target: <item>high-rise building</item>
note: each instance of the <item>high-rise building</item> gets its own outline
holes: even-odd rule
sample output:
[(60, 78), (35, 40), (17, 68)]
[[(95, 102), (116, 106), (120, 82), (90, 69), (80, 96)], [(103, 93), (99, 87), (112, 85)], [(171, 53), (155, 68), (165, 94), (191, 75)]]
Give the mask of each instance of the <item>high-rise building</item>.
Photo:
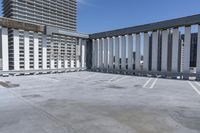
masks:
[(76, 18), (77, 4), (76, 0), (3, 0), (3, 16), (9, 18), (26, 21), (37, 23), (41, 24), (54, 26), (58, 27), (63, 28), (70, 31), (76, 31)]

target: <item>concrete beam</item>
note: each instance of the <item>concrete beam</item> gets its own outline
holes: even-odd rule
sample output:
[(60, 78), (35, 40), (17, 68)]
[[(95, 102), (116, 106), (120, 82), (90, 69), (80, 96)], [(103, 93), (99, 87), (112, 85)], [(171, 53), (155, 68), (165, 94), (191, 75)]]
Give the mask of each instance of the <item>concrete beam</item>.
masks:
[(27, 22), (19, 20), (13, 19), (2, 17), (0, 17), (0, 26), (10, 28), (18, 29), (22, 29), (26, 31), (31, 31), (40, 32), (44, 33), (45, 26), (36, 24), (34, 23)]
[(89, 35), (75, 32), (68, 31), (57, 27), (50, 26), (46, 26), (45, 30), (46, 28), (46, 31), (45, 31), (47, 35), (52, 35), (54, 33), (60, 34), (72, 37), (76, 37), (86, 39), (90, 38), (89, 37)]

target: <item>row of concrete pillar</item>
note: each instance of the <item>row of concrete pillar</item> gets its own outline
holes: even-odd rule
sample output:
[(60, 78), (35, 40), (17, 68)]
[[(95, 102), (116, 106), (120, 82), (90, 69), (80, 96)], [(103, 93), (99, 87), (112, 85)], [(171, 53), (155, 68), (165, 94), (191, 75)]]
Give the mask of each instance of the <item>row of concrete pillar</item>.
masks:
[[(135, 61), (133, 55), (133, 34), (119, 36), (93, 39), (93, 69), (114, 70), (120, 70), (126, 70), (138, 72), (152, 72), (156, 74), (158, 71), (163, 72), (163, 74), (169, 73), (169, 59), (168, 61), (169, 55), (168, 47), (169, 43), (169, 35), (172, 34), (172, 39), (171, 58), (171, 64), (170, 73), (180, 73), (180, 36), (180, 32), (178, 27), (174, 28), (159, 30), (152, 31), (151, 37), (148, 32), (143, 33), (144, 38), (143, 43), (144, 43), (143, 52), (143, 69), (141, 69), (141, 40), (140, 33), (135, 34), (135, 48), (136, 46), (135, 55)], [(186, 26), (185, 29), (184, 46), (183, 61), (182, 59), (183, 64), (182, 73), (184, 78), (187, 79), (189, 78), (190, 70), (190, 56), (191, 34), (191, 26)], [(198, 24), (198, 33), (197, 56), (197, 78), (199, 78), (198, 74), (200, 74), (200, 27)], [(158, 63), (159, 55), (162, 61), (160, 62), (161, 70), (158, 70)], [(162, 46), (161, 48), (161, 56), (159, 53), (159, 41), (161, 41)], [(151, 50), (150, 52), (150, 37), (152, 39)], [(128, 67), (126, 68), (126, 59), (128, 59), (127, 63)], [(135, 68), (133, 70), (133, 64), (135, 64)], [(121, 58), (118, 56), (121, 52)], [(151, 70), (148, 68), (151, 64)], [(121, 61), (121, 69), (120, 68), (120, 59)], [(120, 40), (121, 42), (121, 49), (120, 46)], [(125, 56), (128, 55), (128, 58)], [(128, 39), (128, 43), (126, 42)], [(126, 38), (127, 35), (127, 40)], [(151, 54), (151, 59), (150, 57)], [(160, 36), (160, 40), (159, 39)]]
[[(2, 65), (2, 70), (4, 71), (8, 71), (9, 69), (9, 65), (11, 65), (9, 61), (9, 49), (10, 51), (9, 45), (8, 38), (9, 40), (8, 33), (8, 28), (1, 27), (1, 47), (2, 53), (1, 51)], [(20, 70), (20, 53), (19, 44), (20, 46), (19, 39), (19, 31), (14, 29), (13, 32), (13, 56), (14, 60), (13, 63), (14, 69), (12, 70)], [(25, 31), (24, 32), (24, 70), (30, 70), (30, 53), (29, 36), (29, 32)], [(77, 65), (75, 66), (78, 68), (85, 68), (86, 66), (86, 40), (79, 38), (78, 41), (78, 45), (80, 45), (81, 61), (78, 59), (79, 62), (76, 62)], [(34, 70), (38, 70), (39, 68), (39, 44), (38, 33), (34, 33), (33, 36), (33, 40), (34, 54), (33, 52), (34, 58)], [(44, 33), (42, 36), (42, 69), (48, 69), (47, 66), (47, 37)], [(58, 61), (58, 68), (55, 68), (53, 64), (54, 64), (54, 60), (51, 60), (51, 68), (49, 69), (62, 69), (61, 65), (61, 61)], [(65, 61), (65, 64), (69, 62), (70, 61)], [(68, 68), (67, 66), (64, 68)]]

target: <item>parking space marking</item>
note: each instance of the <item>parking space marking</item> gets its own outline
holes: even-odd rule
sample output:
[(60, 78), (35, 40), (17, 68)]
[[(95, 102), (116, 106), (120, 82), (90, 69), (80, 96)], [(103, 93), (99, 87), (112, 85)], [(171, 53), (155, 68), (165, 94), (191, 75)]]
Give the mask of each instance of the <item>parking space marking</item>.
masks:
[(123, 80), (127, 78), (129, 76), (124, 76), (126, 77), (121, 77), (118, 79), (117, 79), (114, 81), (112, 82), (116, 82), (115, 83)]
[[(200, 91), (197, 89), (198, 88), (194, 86), (191, 81), (188, 81), (188, 82), (193, 89), (200, 95)], [(197, 82), (196, 83), (197, 85)]]
[(108, 82), (112, 82), (118, 78), (119, 77), (120, 77), (118, 74), (117, 76), (113, 76), (112, 78), (108, 80)]
[(90, 75), (84, 78), (82, 78), (86, 80), (93, 77), (97, 75), (96, 73), (91, 75)]
[(153, 78), (149, 78), (145, 84), (144, 83), (143, 88), (147, 88), (146, 87), (152, 79)]
[(199, 87), (200, 85), (200, 83), (196, 82), (195, 82)]
[(158, 80), (158, 78), (156, 78), (150, 87), (150, 89), (154, 88), (155, 85)]

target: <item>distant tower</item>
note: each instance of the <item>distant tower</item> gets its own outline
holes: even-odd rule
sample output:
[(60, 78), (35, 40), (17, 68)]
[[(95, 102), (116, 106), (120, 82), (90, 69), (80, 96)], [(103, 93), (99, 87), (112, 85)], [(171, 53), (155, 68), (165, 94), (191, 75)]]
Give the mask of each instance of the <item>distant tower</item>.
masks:
[(67, 30), (72, 31), (76, 31), (76, 18), (77, 4), (76, 0), (3, 0), (3, 16), (9, 18), (10, 18), (27, 21), (46, 25), (51, 25), (66, 29)]

